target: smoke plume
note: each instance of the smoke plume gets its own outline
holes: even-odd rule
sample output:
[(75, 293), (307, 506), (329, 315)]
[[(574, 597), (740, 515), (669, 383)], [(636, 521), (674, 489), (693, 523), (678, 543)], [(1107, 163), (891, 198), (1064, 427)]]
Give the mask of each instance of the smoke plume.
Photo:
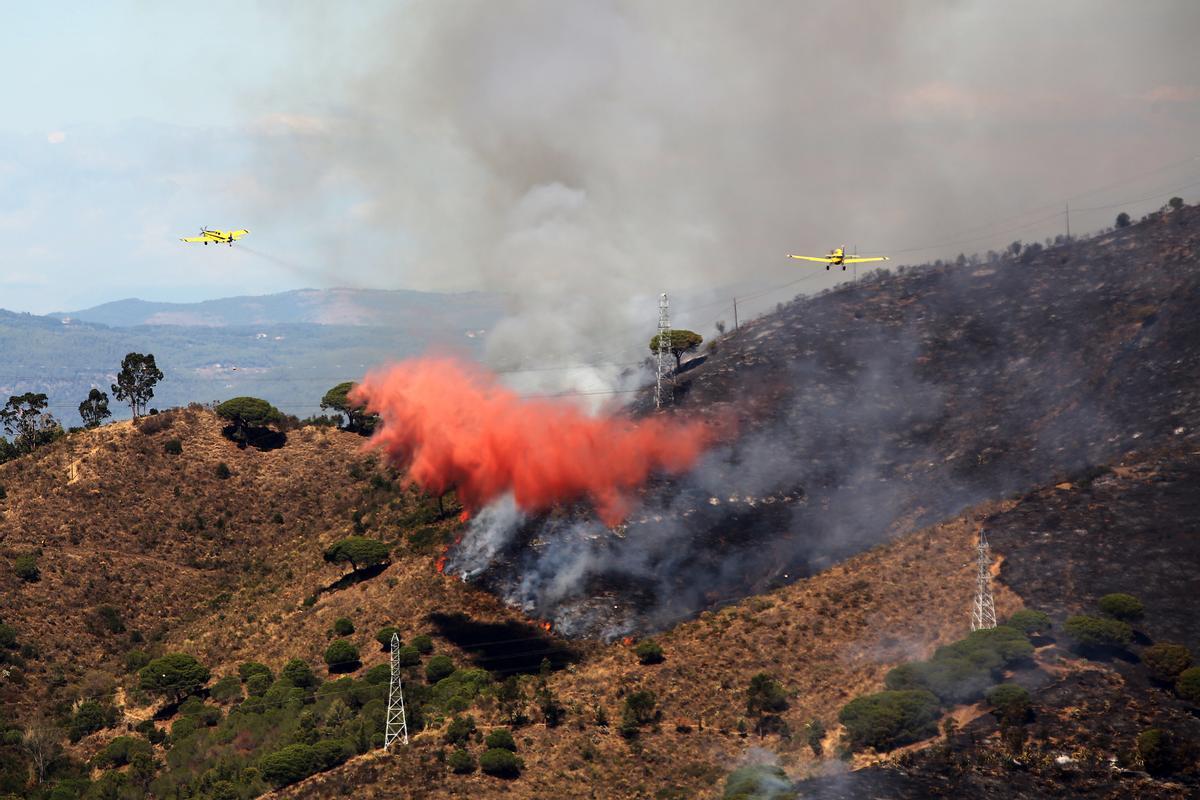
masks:
[(622, 521), (629, 508), (628, 494), (655, 472), (681, 473), (696, 463), (712, 433), (701, 423), (678, 423), (654, 418), (637, 421), (609, 415), (589, 416), (569, 401), (522, 398), (481, 370), (450, 358), (420, 358), (369, 374), (350, 397), (381, 416), (382, 425), (371, 441), (420, 488), (438, 495), (454, 487), (463, 506), (472, 512), (509, 493), (520, 510), (536, 513), (566, 502), (582, 500), (591, 504), (602, 521), (612, 526)]

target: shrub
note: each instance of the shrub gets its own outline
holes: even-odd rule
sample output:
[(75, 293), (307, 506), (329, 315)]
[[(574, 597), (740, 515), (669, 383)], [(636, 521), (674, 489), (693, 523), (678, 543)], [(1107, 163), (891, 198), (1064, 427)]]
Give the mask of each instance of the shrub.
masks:
[(1085, 615), (1077, 615), (1068, 619), (1063, 627), (1067, 635), (1081, 647), (1087, 649), (1123, 648), (1129, 644), (1132, 638), (1132, 629), (1125, 621), (1093, 617)]
[(194, 734), (199, 727), (199, 722), (195, 717), (185, 716), (175, 720), (171, 727), (171, 736), (173, 741), (177, 742)]
[(421, 655), (429, 655), (433, 650), (433, 642), (431, 637), (426, 634), (420, 634), (414, 638), (411, 644)]
[(77, 742), (85, 736), (110, 725), (115, 721), (115, 711), (95, 700), (86, 700), (77, 708), (68, 725), (68, 736), (71, 742)]
[(788, 706), (786, 695), (781, 685), (767, 673), (758, 673), (752, 677), (747, 692), (747, 713), (753, 716), (785, 710)]
[(353, 748), (345, 741), (338, 739), (328, 739), (317, 742), (313, 747), (316, 766), (318, 770), (328, 770), (346, 761), (354, 752)]
[(496, 748), (487, 750), (479, 759), (479, 766), (484, 773), (497, 777), (508, 778), (518, 777), (524, 765), (521, 759), (507, 749)]
[(656, 717), (656, 698), (653, 692), (646, 690), (633, 692), (626, 696), (623, 708), (623, 721), (633, 723), (638, 726), (653, 722)]
[(398, 634), (398, 629), (393, 626), (385, 626), (378, 631), (375, 638), (380, 644), (384, 652), (391, 652), (392, 636)]
[(355, 627), (350, 619), (345, 617), (339, 617), (333, 624), (333, 630), (335, 635), (343, 637), (351, 635), (355, 632)]
[(1200, 705), (1200, 667), (1192, 667), (1183, 671), (1179, 676), (1176, 682), (1176, 691), (1182, 698), (1193, 704)]
[(416, 648), (410, 645), (401, 647), (397, 653), (398, 665), (402, 667), (409, 667), (418, 665), (420, 662), (420, 656)]
[(360, 665), (359, 653), (355, 644), (343, 639), (337, 639), (329, 645), (324, 654), (324, 659), (331, 672), (339, 673), (356, 670)]
[(26, 582), (37, 582), (40, 578), (40, 571), (37, 564), (37, 556), (33, 553), (28, 553), (18, 556), (13, 563), (13, 569), (18, 578)]
[(741, 767), (731, 773), (727, 778), (722, 800), (789, 800), (796, 797), (796, 792), (783, 769), (777, 766), (761, 764)]
[(197, 691), (205, 685), (211, 677), (211, 673), (192, 656), (180, 653), (171, 653), (153, 660), (139, 671), (140, 687), (144, 690), (165, 695), (169, 698), (178, 700)]
[(17, 647), (17, 636), (16, 629), (5, 623), (0, 623), (0, 648), (13, 649)]
[(268, 691), (273, 682), (270, 674), (257, 673), (250, 676), (245, 685), (247, 695), (253, 697), (261, 697)]
[(146, 739), (128, 736), (119, 736), (111, 741), (104, 749), (94, 757), (93, 764), (101, 768), (112, 767), (119, 767), (129, 764), (135, 755), (139, 753), (150, 755), (152, 751), (150, 744)]
[(171, 439), (164, 442), (163, 449), (167, 454), (176, 455), (182, 454), (183, 451), (181, 439)]
[(1148, 647), (1141, 653), (1141, 659), (1152, 676), (1159, 681), (1170, 683), (1192, 664), (1192, 656), (1189, 649), (1185, 645), (1166, 643), (1158, 643)]
[(372, 685), (387, 684), (390, 679), (391, 669), (389, 663), (383, 663), (370, 668), (363, 677), (364, 682)]
[(240, 701), (243, 697), (243, 691), (240, 679), (236, 676), (229, 675), (222, 678), (215, 683), (210, 691), (210, 698), (217, 702), (227, 702)]
[(1051, 626), (1051, 619), (1045, 612), (1029, 609), (1023, 609), (1014, 613), (1007, 621), (1005, 625), (1020, 631), (1028, 636), (1050, 630)]
[(485, 738), (484, 742), (487, 748), (503, 748), (515, 752), (517, 749), (514, 739), (510, 730), (506, 728), (498, 728), (491, 731)]
[(1103, 596), (1097, 604), (1101, 611), (1111, 617), (1124, 622), (1134, 622), (1144, 617), (1144, 605), (1139, 599), (1131, 595), (1123, 593), (1114, 593)]
[(662, 647), (652, 640), (648, 639), (643, 639), (636, 645), (635, 652), (641, 664), (646, 665), (657, 664), (664, 660)]
[(455, 716), (451, 721), (443, 737), (446, 743), (451, 744), (465, 744), (471, 735), (476, 729), (476, 722), (472, 716), (462, 717)]
[(295, 658), (288, 661), (281, 671), (280, 678), (292, 686), (299, 687), (314, 687), (318, 681), (307, 662), (302, 659)]
[(1001, 684), (988, 690), (986, 696), (987, 702), (996, 711), (996, 716), (1008, 723), (1017, 723), (1025, 721), (1029, 714), (1031, 703), (1029, 693), (1025, 688), (1015, 684)]
[(472, 772), (476, 769), (476, 764), (475, 760), (467, 750), (460, 747), (451, 752), (447, 760), (448, 767), (456, 774), (467, 774)]
[(125, 632), (125, 626), (118, 609), (111, 605), (104, 604), (99, 606), (94, 609), (90, 620), (93, 632), (98, 634), (105, 632), (112, 634), (117, 634)]
[(260, 674), (266, 675), (269, 682), (274, 680), (272, 672), (266, 665), (256, 662), (246, 662), (239, 665), (238, 670), (239, 677), (243, 682), (247, 682), (253, 675)]
[(813, 719), (807, 727), (806, 740), (815, 757), (819, 757), (822, 752), (822, 743), (826, 735), (826, 729), (824, 723), (819, 719)]
[(1131, 223), (1131, 219), (1129, 214), (1125, 212), (1122, 212), (1116, 217), (1115, 224), (1117, 228), (1121, 228), (1128, 227)]
[(930, 692), (921, 690), (883, 691), (856, 698), (845, 705), (839, 713), (839, 721), (845, 726), (848, 740), (852, 748), (873, 747), (878, 750), (886, 750), (930, 737), (937, 733), (936, 721), (939, 713), (939, 705), (936, 697)]
[(466, 710), (483, 690), (492, 683), (491, 675), (485, 670), (473, 668), (456, 670), (448, 676), (438, 681), (428, 692), (429, 701), (447, 712), (454, 713)]
[(232, 473), (228, 465), (223, 462), (220, 462), (215, 469), (215, 474), (218, 479), (225, 480), (231, 477)]
[(317, 754), (312, 746), (304, 744), (291, 744), (263, 757), (259, 763), (260, 773), (265, 781), (278, 788), (297, 782), (317, 771)]
[(1172, 735), (1166, 730), (1154, 728), (1142, 732), (1137, 738), (1136, 745), (1138, 754), (1142, 761), (1146, 771), (1155, 776), (1162, 776), (1169, 775), (1176, 770), (1176, 750)]
[(452, 661), (449, 656), (443, 654), (432, 657), (426, 665), (425, 673), (428, 683), (436, 683), (442, 679), (452, 674), (455, 669)]
[(134, 649), (128, 652), (125, 658), (125, 664), (127, 672), (137, 672), (150, 663), (152, 657), (143, 651)]

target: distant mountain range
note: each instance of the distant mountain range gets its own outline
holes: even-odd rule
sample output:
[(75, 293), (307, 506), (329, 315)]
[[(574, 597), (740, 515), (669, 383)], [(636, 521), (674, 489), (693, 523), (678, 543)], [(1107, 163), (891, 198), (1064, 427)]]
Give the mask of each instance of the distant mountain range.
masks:
[[(123, 355), (132, 351), (153, 353), (164, 375), (151, 404), (160, 408), (245, 395), (264, 397), (284, 411), (301, 417), (316, 413), (321, 395), (338, 382), (359, 378), (372, 366), (438, 349), (475, 357), (481, 354), (484, 338), (503, 314), (501, 297), (479, 293), (443, 294), (402, 291), (334, 289), (293, 291), (258, 297), (237, 297), (193, 303), (161, 303), (132, 299), (112, 302), (81, 311), (40, 316), (0, 311), (0, 405), (9, 395), (31, 391), (48, 393), (52, 412), (66, 425), (78, 425), (77, 406), (93, 385), (109, 393)], [(129, 415), (113, 398), (109, 405), (117, 418)]]
[(405, 327), (414, 324), (413, 315), (420, 315), (420, 323), (440, 327), (446, 322), (457, 328), (468, 329), (487, 328), (497, 319), (500, 304), (498, 296), (480, 293), (442, 294), (400, 290), (363, 290), (338, 288), (321, 290), (303, 289), (262, 296), (243, 296), (188, 303), (153, 302), (133, 298), (120, 300), (69, 313), (52, 313), (50, 317), (121, 327), (144, 325), (167, 325), (191, 327), (217, 327), (307, 323), (330, 325)]

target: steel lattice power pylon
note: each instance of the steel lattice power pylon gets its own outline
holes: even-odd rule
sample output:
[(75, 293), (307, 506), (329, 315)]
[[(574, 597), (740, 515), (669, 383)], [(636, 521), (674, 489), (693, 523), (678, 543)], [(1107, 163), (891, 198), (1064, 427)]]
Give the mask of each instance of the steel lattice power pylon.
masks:
[(981, 529), (979, 535), (977, 555), (977, 587), (972, 614), (971, 630), (991, 629), (997, 627), (994, 603), (991, 587), (991, 562), (990, 549), (987, 542), (985, 532)]
[(663, 292), (660, 296), (659, 308), (660, 312), (658, 325), (657, 368), (655, 395), (656, 409), (660, 410), (666, 405), (670, 404), (673, 399), (673, 378), (670, 365), (671, 353), (671, 330), (669, 316), (669, 303), (667, 294)]
[(400, 641), (397, 633), (393, 633), (391, 644), (391, 663), (388, 704), (385, 727), (385, 734), (383, 747), (386, 752), (396, 740), (399, 737), (405, 745), (409, 743), (401, 679), (401, 666), (399, 662)]

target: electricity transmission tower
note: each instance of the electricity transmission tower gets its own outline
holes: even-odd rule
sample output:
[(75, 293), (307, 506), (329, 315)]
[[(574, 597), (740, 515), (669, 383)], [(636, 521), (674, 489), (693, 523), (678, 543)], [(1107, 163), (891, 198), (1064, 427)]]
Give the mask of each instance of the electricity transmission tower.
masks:
[(971, 630), (994, 629), (997, 624), (993, 597), (991, 589), (991, 563), (990, 550), (985, 533), (982, 528), (979, 533), (977, 556), (977, 589), (972, 612)]
[(397, 633), (393, 633), (391, 644), (391, 663), (388, 704), (385, 727), (384, 750), (388, 750), (398, 737), (406, 746), (409, 742), (402, 688), (401, 667), (399, 660), (400, 641)]
[(663, 406), (671, 403), (673, 399), (673, 379), (670, 375), (671, 341), (671, 331), (669, 317), (669, 304), (667, 294), (662, 292), (659, 303), (658, 341), (657, 352), (657, 375), (655, 393), (656, 410), (661, 410)]

